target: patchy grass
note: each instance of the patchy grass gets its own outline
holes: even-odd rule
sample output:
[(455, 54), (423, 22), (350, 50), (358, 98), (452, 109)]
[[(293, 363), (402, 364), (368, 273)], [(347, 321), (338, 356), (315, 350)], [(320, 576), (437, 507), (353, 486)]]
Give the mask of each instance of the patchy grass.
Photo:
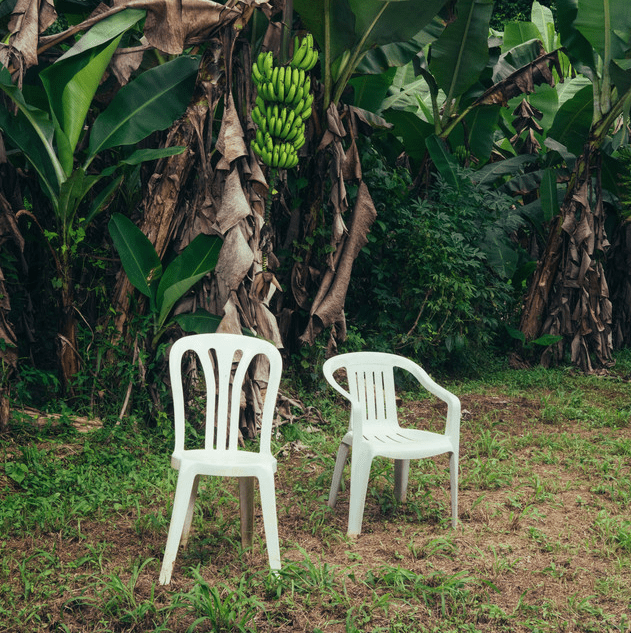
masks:
[[(347, 421), (346, 407), (328, 392), (311, 395), (326, 422), (315, 417), (281, 427), (273, 445), (278, 458), (277, 497), (283, 566), (278, 578), (269, 574), (259, 507), (254, 548), (244, 551), (240, 545), (237, 482), (207, 479), (200, 495), (189, 546), (179, 553), (170, 587), (157, 584), (177, 474), (169, 466), (171, 440), (169, 431), (139, 432), (132, 423), (79, 435), (70, 428), (33, 430), (16, 415), (9, 434), (0, 439), (0, 624), (5, 632), (213, 631), (434, 632), (609, 632), (630, 630), (631, 590), (631, 427), (631, 388), (626, 357), (606, 376), (585, 376), (563, 369), (500, 370), (480, 381), (462, 381), (447, 386), (461, 397), (463, 408), (460, 475), (460, 525), (450, 528), (447, 456), (412, 464), (407, 504), (398, 504), (393, 497), (393, 467), (386, 459), (373, 462), (361, 537), (354, 541), (345, 537), (349, 489), (342, 489), (335, 512), (326, 507), (335, 451)], [(401, 415), (410, 424), (441, 428), (443, 406), (422, 394), (411, 393), (401, 400)]]

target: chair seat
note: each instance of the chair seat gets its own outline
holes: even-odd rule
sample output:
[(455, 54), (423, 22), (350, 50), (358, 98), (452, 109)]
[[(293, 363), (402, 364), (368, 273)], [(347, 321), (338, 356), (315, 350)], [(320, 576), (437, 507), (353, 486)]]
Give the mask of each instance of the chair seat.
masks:
[[(385, 429), (372, 431), (365, 428), (361, 436), (367, 444), (367, 449), (374, 455), (399, 459), (418, 459), (453, 452), (454, 448), (450, 438), (442, 434), (421, 430), (398, 428)], [(348, 432), (343, 441), (352, 446), (352, 432)]]
[(174, 469), (180, 470), (182, 465), (194, 466), (195, 471), (205, 475), (242, 477), (247, 476), (254, 476), (262, 470), (275, 473), (277, 469), (277, 460), (272, 454), (256, 453), (241, 450), (233, 451), (219, 451), (212, 449), (191, 449), (178, 452), (173, 452), (171, 459), (171, 464)]

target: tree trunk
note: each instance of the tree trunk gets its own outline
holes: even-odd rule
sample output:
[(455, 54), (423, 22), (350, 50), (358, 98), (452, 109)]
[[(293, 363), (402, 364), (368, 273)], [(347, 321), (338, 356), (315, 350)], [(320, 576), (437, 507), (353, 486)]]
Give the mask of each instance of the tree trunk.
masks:
[(609, 245), (605, 233), (602, 189), (600, 181), (600, 153), (588, 144), (579, 158), (559, 215), (551, 228), (546, 248), (529, 289), (522, 314), (521, 329), (529, 342), (543, 334), (559, 335), (563, 337), (557, 344), (546, 348), (541, 358), (543, 365), (561, 361), (569, 348), (571, 362), (590, 372), (595, 367), (607, 367), (613, 365), (612, 312), (608, 287), (601, 261)]

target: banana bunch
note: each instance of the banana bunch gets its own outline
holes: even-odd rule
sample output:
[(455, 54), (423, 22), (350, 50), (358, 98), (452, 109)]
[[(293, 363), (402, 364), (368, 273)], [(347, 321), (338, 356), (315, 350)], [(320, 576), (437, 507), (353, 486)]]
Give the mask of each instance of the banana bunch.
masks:
[(261, 52), (252, 67), (252, 78), (257, 87), (257, 94), (255, 106), (252, 111), (252, 119), (257, 126), (256, 138), (251, 141), (253, 151), (270, 167), (288, 169), (296, 166), (298, 162), (297, 151), (305, 144), (305, 121), (311, 116), (314, 97), (311, 93), (311, 79), (306, 73), (317, 63), (318, 53), (313, 48), (313, 38), (309, 33), (300, 43), (296, 37), (293, 57), (288, 66), (275, 66), (272, 52)]

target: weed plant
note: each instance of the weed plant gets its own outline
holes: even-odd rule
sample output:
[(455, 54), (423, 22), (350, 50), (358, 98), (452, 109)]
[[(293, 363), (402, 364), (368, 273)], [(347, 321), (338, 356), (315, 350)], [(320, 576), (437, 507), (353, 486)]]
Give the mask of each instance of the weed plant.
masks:
[[(398, 503), (393, 496), (393, 466), (387, 459), (373, 461), (361, 536), (354, 540), (346, 536), (349, 488), (348, 466), (335, 510), (326, 505), (337, 445), (348, 423), (347, 406), (326, 388), (295, 394), (323, 416), (279, 426), (271, 446), (278, 460), (276, 487), (282, 566), (278, 576), (269, 573), (260, 509), (257, 503), (254, 545), (248, 549), (241, 547), (237, 483), (216, 478), (202, 480), (188, 547), (179, 552), (170, 587), (159, 586), (158, 578), (170, 517), (177, 474), (168, 463), (174, 440), (166, 413), (152, 429), (137, 419), (113, 420), (102, 429), (79, 435), (69, 423), (36, 430), (16, 412), (0, 444), (0, 632), (64, 631), (68, 633), (264, 631), (446, 633), (629, 632), (631, 595), (631, 463), (629, 357), (621, 352), (618, 365), (605, 376), (587, 376), (563, 369), (497, 369), (483, 378), (451, 381), (445, 384), (461, 398), (460, 523), (454, 530), (450, 523), (448, 463), (444, 455), (412, 464), (406, 504)], [(400, 395), (401, 422), (438, 430), (443, 422), (444, 409), (426, 394), (413, 391)]]

